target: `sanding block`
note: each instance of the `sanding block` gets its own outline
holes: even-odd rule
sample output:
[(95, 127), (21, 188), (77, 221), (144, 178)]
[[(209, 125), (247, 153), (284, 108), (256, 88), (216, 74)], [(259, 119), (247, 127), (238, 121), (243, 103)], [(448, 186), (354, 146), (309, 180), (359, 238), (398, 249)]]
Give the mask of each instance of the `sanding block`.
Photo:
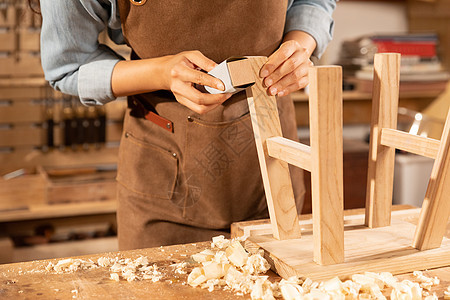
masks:
[(212, 94), (227, 93), (236, 93), (243, 90), (248, 87), (255, 83), (255, 77), (254, 73), (251, 68), (250, 61), (245, 57), (231, 57), (222, 62), (209, 72), (207, 73), (219, 79), (224, 83), (225, 87), (224, 91), (219, 90), (211, 87), (205, 86), (206, 91)]

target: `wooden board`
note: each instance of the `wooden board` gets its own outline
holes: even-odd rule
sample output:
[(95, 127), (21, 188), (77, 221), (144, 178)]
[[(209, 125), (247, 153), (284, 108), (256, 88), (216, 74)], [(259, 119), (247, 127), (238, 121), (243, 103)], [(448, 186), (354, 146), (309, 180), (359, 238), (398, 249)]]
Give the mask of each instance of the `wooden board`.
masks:
[(1, 40), (0, 47), (0, 52), (13, 52), (16, 48), (16, 47), (17, 41), (16, 43), (17, 36), (14, 30), (8, 30), (4, 31), (0, 29), (0, 42)]
[(0, 179), (0, 211), (13, 211), (19, 209), (24, 209), (31, 205), (39, 205), (45, 203), (45, 196), (46, 182), (44, 178), (38, 174), (33, 175), (25, 175), (21, 177), (8, 180)]
[(30, 28), (28, 29), (23, 29), (19, 31), (19, 47), (20, 51), (26, 51), (39, 52), (40, 50), (40, 30)]
[(19, 60), (12, 56), (0, 57), (0, 64), (3, 68), (0, 68), (0, 75), (3, 76), (19, 77), (34, 76), (43, 76), (43, 72), (39, 55), (35, 55), (28, 53), (19, 53)]
[(82, 203), (61, 204), (45, 205), (31, 205), (19, 209), (0, 212), (0, 222), (9, 222), (31, 220), (54, 218), (58, 218), (80, 216), (104, 214), (116, 213), (117, 201), (96, 201), (98, 202)]
[(3, 299), (15, 299), (19, 298), (38, 299), (170, 299), (176, 300), (183, 299), (221, 299), (225, 300), (238, 299), (249, 299), (250, 297), (237, 296), (232, 291), (217, 290), (210, 292), (206, 289), (193, 288), (186, 284), (188, 274), (177, 274), (169, 265), (187, 260), (191, 262), (187, 267), (188, 272), (192, 271), (193, 265), (190, 256), (210, 247), (210, 242), (199, 243), (155, 248), (90, 255), (79, 257), (86, 260), (91, 259), (95, 261), (102, 256), (113, 258), (117, 256), (124, 258), (136, 259), (140, 256), (145, 256), (163, 272), (164, 276), (160, 281), (154, 283), (150, 280), (135, 281), (131, 282), (124, 281), (116, 282), (110, 279), (110, 273), (107, 267), (88, 270), (81, 270), (71, 273), (57, 274), (45, 271), (45, 267), (51, 262), (56, 263), (55, 259), (14, 264), (0, 265), (0, 294)]
[[(74, 168), (72, 174), (52, 174), (44, 169), (41, 170), (47, 179), (47, 188), (46, 199), (48, 204), (67, 203), (93, 202), (96, 201), (116, 201), (116, 190), (117, 184), (115, 178), (117, 173), (116, 170), (105, 170), (101, 171), (95, 166), (87, 168)], [(57, 168), (58, 171), (63, 171), (67, 168)]]
[(13, 28), (16, 23), (16, 11), (14, 6), (12, 5), (7, 5), (2, 3), (0, 7), (0, 27)]
[(385, 271), (398, 274), (427, 269), (448, 266), (450, 265), (450, 236), (445, 237), (441, 248), (423, 251), (419, 251), (411, 246), (413, 239), (414, 230), (419, 214), (419, 209), (397, 211), (392, 213), (392, 226), (370, 229), (364, 226), (364, 214), (345, 217), (345, 263), (326, 266), (317, 265), (313, 260), (312, 220), (301, 220), (302, 238), (288, 241), (277, 241), (270, 236), (270, 228), (265, 224), (243, 226), (243, 233), (250, 236), (246, 242), (246, 248), (262, 247), (265, 251), (266, 257), (272, 265), (272, 269), (282, 277), (287, 278), (294, 275), (308, 277), (314, 280), (322, 280), (337, 276), (344, 279), (353, 274), (367, 271), (380, 272)]
[(21, 168), (34, 168), (39, 165), (57, 167), (71, 167), (79, 165), (87, 165), (110, 164), (117, 163), (118, 147), (102, 147), (98, 149), (93, 149), (90, 151), (74, 151), (68, 150), (64, 151), (54, 150), (47, 152), (45, 152), (31, 148), (22, 148), (16, 149), (10, 152), (0, 152), (0, 175), (3, 175)]
[[(102, 268), (76, 272), (68, 274), (55, 274), (42, 271), (49, 262), (54, 262), (58, 260), (47, 260), (13, 264), (0, 265), (0, 290), (2, 298), (9, 299), (71, 299), (74, 295), (73, 290), (78, 290), (77, 299), (208, 299), (250, 299), (250, 296), (238, 296), (229, 291), (217, 290), (210, 292), (206, 289), (193, 288), (185, 284), (187, 275), (176, 275), (169, 273), (160, 282), (142, 281), (128, 282), (124, 281), (116, 282), (109, 279), (109, 273), (106, 268)], [(135, 258), (141, 255), (147, 256), (151, 262), (156, 263), (158, 267), (165, 267), (174, 262), (190, 261), (189, 256), (210, 247), (210, 242), (199, 243), (137, 250), (133, 251), (124, 251), (92, 255), (87, 255), (81, 258), (95, 260), (102, 256), (112, 257)], [(440, 299), (444, 297), (444, 292), (450, 283), (450, 268), (441, 268), (423, 272), (427, 277), (437, 276), (441, 280), (439, 285), (432, 288), (431, 293), (435, 293)], [(280, 281), (279, 277), (269, 272), (269, 281)], [(407, 279), (413, 280), (412, 274), (397, 276), (401, 280)], [(189, 271), (193, 266), (189, 265)], [(264, 221), (268, 224), (268, 220)]]

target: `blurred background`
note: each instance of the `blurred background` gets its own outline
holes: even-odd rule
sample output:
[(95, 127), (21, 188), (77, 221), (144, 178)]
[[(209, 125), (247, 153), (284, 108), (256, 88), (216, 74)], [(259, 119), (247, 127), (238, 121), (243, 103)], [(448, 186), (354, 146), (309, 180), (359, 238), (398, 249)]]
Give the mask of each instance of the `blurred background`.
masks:
[[(88, 254), (117, 250), (115, 212), (116, 208), (115, 181), (117, 156), (126, 102), (123, 98), (103, 106), (83, 107), (76, 98), (56, 92), (45, 82), (40, 64), (39, 38), (41, 21), (39, 15), (32, 12), (25, 0), (0, 0), (0, 263)], [(321, 59), (316, 64), (338, 64), (344, 68), (344, 205), (346, 209), (364, 207), (368, 158), (368, 141), (371, 111), (373, 55), (378, 52), (400, 52), (402, 57), (398, 128), (419, 135), (439, 139), (450, 103), (449, 73), (450, 67), (450, 0), (386, 0), (362, 1), (340, 0), (334, 15), (334, 39)], [(393, 203), (421, 206), (434, 160), (398, 152), (396, 156)], [(308, 115), (308, 95), (302, 90), (293, 95), (300, 138), (302, 142), (309, 143)], [(128, 57), (129, 47), (113, 45), (104, 31), (99, 37), (99, 41)], [(306, 173), (307, 198), (302, 213), (311, 213), (310, 176)]]

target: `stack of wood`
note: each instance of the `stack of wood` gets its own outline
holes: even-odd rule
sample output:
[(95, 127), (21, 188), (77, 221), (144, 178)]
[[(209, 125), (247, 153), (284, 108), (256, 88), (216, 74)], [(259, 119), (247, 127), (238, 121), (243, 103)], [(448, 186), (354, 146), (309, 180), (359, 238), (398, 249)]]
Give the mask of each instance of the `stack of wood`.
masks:
[(0, 2), (0, 166), (0, 176), (23, 168), (32, 170), (39, 166), (83, 166), (91, 164), (111, 164), (117, 162), (117, 151), (122, 131), (122, 123), (126, 101), (117, 101), (104, 107), (87, 108), (81, 105), (77, 99), (62, 94), (53, 90), (45, 80), (40, 61), (40, 38), (41, 16), (33, 11), (26, 0), (8, 0)]

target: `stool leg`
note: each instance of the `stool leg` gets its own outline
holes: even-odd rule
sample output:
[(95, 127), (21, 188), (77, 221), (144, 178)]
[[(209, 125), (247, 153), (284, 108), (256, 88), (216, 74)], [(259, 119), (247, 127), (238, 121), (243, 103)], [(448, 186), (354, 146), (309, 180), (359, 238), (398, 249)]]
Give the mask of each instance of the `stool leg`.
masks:
[(275, 96), (269, 96), (262, 84), (262, 80), (259, 76), (259, 71), (268, 59), (265, 57), (248, 57), (252, 69), (255, 75), (255, 84), (246, 90), (249, 107), (261, 171), (274, 237), (281, 240), (285, 239), (300, 238), (301, 234), (288, 164), (286, 162), (273, 158), (268, 155), (266, 139), (277, 136), (282, 136), (281, 126), (279, 118), (276, 100)]
[(334, 66), (309, 68), (310, 94), (309, 108), (310, 112), (310, 124), (311, 156), (312, 160), (311, 171), (314, 252), (314, 261), (319, 264), (326, 265), (344, 262), (344, 235), (343, 212), (343, 146), (342, 91), (342, 67)]
[(386, 226), (390, 225), (392, 201), (393, 183), (395, 156), (395, 149), (393, 148), (381, 145), (381, 129), (388, 128), (396, 129), (397, 125), (398, 98), (399, 92), (399, 84), (400, 54), (392, 53), (388, 54), (376, 54), (374, 60), (373, 98), (372, 103), (371, 132), (369, 155), (368, 176), (366, 195), (366, 214), (365, 221), (366, 225), (372, 228)]
[(436, 248), (440, 247), (447, 227), (447, 223), (450, 215), (450, 130), (450, 111), (449, 109), (437, 156), (434, 163), (430, 179), (421, 211), (413, 242), (413, 247), (422, 250)]

